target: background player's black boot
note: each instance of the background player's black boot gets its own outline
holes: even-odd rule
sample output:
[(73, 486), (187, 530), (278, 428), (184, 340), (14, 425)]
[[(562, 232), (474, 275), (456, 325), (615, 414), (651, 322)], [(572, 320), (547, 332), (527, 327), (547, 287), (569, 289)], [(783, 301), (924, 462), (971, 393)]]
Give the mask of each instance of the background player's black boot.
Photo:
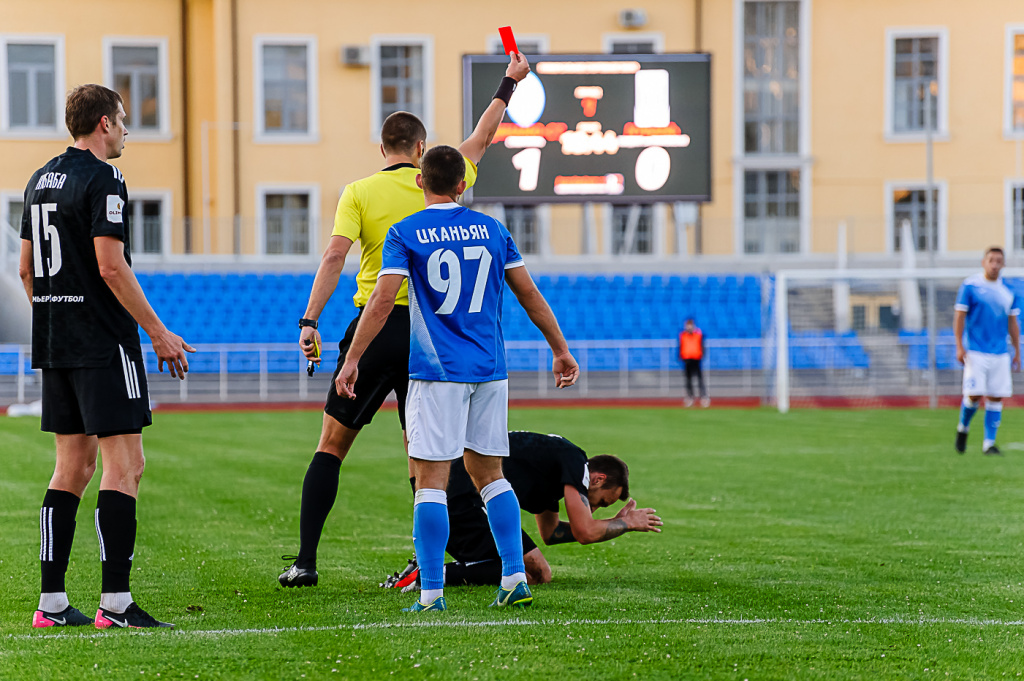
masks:
[[(318, 572), (314, 569), (305, 569), (297, 567), (294, 563), (277, 578), (282, 587), (293, 587), (316, 586), (318, 583)], [(296, 560), (297, 556), (282, 556), (286, 560)]]
[(956, 436), (955, 447), (956, 451), (960, 454), (964, 454), (966, 447), (968, 435), (968, 432), (958, 430)]
[(997, 446), (993, 444), (988, 448), (984, 452), (985, 455), (992, 456), (1001, 456), (1003, 455), (1001, 451)]
[(102, 629), (115, 628), (173, 628), (174, 624), (158, 621), (141, 608), (133, 601), (123, 613), (116, 613), (110, 610), (98, 609), (95, 626)]

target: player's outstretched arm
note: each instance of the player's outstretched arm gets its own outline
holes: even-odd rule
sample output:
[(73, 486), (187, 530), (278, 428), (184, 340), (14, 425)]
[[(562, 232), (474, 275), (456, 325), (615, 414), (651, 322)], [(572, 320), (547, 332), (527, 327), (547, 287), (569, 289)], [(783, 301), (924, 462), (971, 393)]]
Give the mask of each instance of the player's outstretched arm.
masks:
[(33, 246), (31, 241), (23, 239), (21, 243), (21, 247), (19, 263), (19, 275), (31, 305), (33, 301), (33, 280), (34, 276), (33, 265)]
[(544, 513), (535, 515), (536, 520), (542, 539), (546, 545), (553, 545), (565, 543), (572, 543), (577, 541), (572, 531), (570, 523), (560, 520), (558, 513), (553, 511), (545, 511)]
[[(316, 274), (303, 318), (317, 320), (336, 288), (348, 253), (354, 242), (345, 236), (333, 235), (323, 255)], [(299, 341), (300, 349), (306, 358), (319, 364), (320, 358), (318, 350), (322, 347), (321, 337), (317, 329), (308, 326), (301, 328)]]
[(100, 236), (93, 239), (101, 276), (119, 301), (150, 337), (154, 351), (158, 358), (158, 369), (162, 372), (165, 361), (171, 375), (183, 380), (188, 370), (187, 353), (196, 351), (180, 337), (166, 328), (148, 302), (133, 272), (124, 258), (124, 243), (116, 237)]
[(358, 375), (358, 362), (367, 347), (383, 327), (394, 306), (399, 289), (406, 277), (398, 274), (382, 274), (378, 279), (374, 289), (361, 316), (346, 356), (345, 362), (335, 381), (335, 387), (339, 395), (346, 398), (355, 398), (354, 388)]
[[(498, 91), (486, 110), (481, 116), (471, 135), (460, 145), (459, 150), (462, 155), (478, 164), (483, 157), (493, 138), (503, 118), (507, 105), (507, 100), (500, 97), (511, 97), (511, 92), (504, 92), (500, 86)], [(510, 78), (517, 83), (522, 81), (530, 72), (529, 64), (525, 57), (514, 52), (510, 55), (510, 63), (506, 71), (506, 78)]]
[(642, 532), (661, 532), (662, 521), (651, 508), (637, 509), (635, 501), (630, 499), (625, 506), (614, 518), (606, 520), (594, 519), (586, 496), (570, 485), (565, 485), (565, 505), (573, 535), (580, 544), (590, 544), (609, 540), (631, 531)]
[(571, 353), (556, 319), (550, 307), (536, 286), (524, 265), (506, 270), (506, 281), (531, 320), (543, 334), (553, 353), (554, 358), (552, 370), (555, 376), (557, 388), (562, 388), (574, 385), (579, 376), (579, 367)]

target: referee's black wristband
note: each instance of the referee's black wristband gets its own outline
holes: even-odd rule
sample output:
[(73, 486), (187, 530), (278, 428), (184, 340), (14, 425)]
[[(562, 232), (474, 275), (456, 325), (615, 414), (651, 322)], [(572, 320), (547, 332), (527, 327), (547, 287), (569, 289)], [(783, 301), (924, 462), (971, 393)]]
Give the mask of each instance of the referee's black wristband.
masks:
[(499, 99), (503, 101), (506, 107), (508, 106), (512, 95), (516, 87), (517, 83), (512, 77), (504, 76), (492, 99)]

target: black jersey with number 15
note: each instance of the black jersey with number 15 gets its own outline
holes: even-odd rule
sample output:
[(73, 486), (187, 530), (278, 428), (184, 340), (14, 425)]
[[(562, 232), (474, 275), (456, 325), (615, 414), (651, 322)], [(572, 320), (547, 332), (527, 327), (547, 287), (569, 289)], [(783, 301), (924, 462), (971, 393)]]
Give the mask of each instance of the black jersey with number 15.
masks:
[(117, 299), (100, 275), (93, 238), (103, 235), (123, 240), (125, 260), (131, 265), (129, 217), (126, 212), (127, 190), (122, 174), (117, 168), (96, 158), (90, 151), (69, 147), (65, 153), (54, 158), (33, 175), (25, 191), (21, 238), (32, 242), (34, 276), (32, 350), (34, 368), (91, 368), (108, 366), (119, 346), (139, 347), (138, 325)]

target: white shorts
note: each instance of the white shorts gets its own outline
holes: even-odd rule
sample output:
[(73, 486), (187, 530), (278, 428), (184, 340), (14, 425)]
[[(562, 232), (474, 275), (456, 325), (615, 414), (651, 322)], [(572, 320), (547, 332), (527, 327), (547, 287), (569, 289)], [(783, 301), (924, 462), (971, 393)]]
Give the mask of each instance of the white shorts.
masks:
[(489, 456), (509, 456), (508, 426), (508, 380), (477, 383), (464, 383), (409, 380), (406, 404), (407, 434), (409, 442), (408, 453), (411, 458), (430, 461), (449, 461), (462, 457), (465, 449)]
[(963, 396), (981, 396), (1005, 398), (1011, 397), (1013, 390), (1010, 353), (991, 354), (972, 351), (968, 351), (964, 367), (963, 382)]

